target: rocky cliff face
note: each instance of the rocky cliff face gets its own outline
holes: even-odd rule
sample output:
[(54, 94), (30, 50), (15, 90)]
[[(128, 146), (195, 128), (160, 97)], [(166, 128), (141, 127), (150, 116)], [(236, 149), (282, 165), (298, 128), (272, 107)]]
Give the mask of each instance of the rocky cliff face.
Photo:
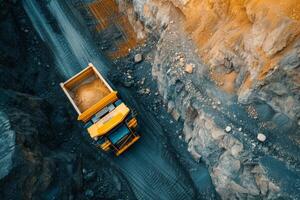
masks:
[(300, 5), (295, 1), (280, 1), (275, 3), (267, 0), (261, 1), (254, 0), (250, 1), (239, 0), (237, 1), (226, 0), (222, 1), (206, 0), (202, 1), (192, 0), (181, 0), (159, 1), (149, 0), (147, 1), (133, 1), (136, 10), (141, 16), (146, 25), (155, 28), (163, 28), (173, 21), (179, 22), (191, 38), (197, 47), (197, 53), (201, 59), (207, 66), (207, 70), (210, 74), (210, 78), (215, 81), (216, 85), (228, 93), (234, 93), (238, 95), (239, 101), (244, 103), (253, 101), (254, 98), (259, 98), (265, 100), (277, 110), (286, 114), (295, 120), (299, 120), (299, 81), (299, 59)]
[[(144, 31), (150, 34), (160, 35), (153, 62), (152, 73), (158, 83), (158, 88), (166, 103), (169, 111), (176, 120), (183, 119), (185, 140), (189, 145), (189, 150), (196, 160), (204, 160), (209, 166), (212, 178), (217, 190), (223, 199), (241, 198), (261, 198), (272, 199), (281, 196), (287, 198), (299, 198), (298, 181), (291, 176), (286, 183), (284, 175), (276, 174), (277, 168), (283, 171), (288, 170), (298, 178), (297, 171), (300, 161), (297, 151), (299, 151), (299, 82), (300, 78), (299, 25), (300, 7), (296, 1), (280, 1), (275, 3), (267, 0), (259, 1), (234, 1), (226, 0), (222, 1), (206, 0), (201, 1), (193, 0), (168, 0), (162, 1), (150, 0), (122, 2), (122, 9), (132, 13), (132, 8), (145, 27)], [(257, 139), (259, 132), (267, 136), (267, 141), (262, 142)], [(284, 162), (278, 165), (279, 160)]]

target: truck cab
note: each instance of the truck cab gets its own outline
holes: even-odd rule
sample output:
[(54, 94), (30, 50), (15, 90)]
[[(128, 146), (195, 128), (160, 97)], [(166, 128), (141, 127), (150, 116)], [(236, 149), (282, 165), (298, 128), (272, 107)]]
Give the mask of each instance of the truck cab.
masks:
[(93, 140), (95, 145), (105, 151), (113, 150), (118, 157), (121, 154), (140, 138), (140, 135), (136, 133), (137, 127), (137, 120), (134, 113), (118, 96), (117, 91), (114, 91), (99, 72), (94, 65), (90, 63), (86, 68), (65, 82), (60, 84), (63, 90), (78, 114), (78, 120), (84, 123), (89, 135)]

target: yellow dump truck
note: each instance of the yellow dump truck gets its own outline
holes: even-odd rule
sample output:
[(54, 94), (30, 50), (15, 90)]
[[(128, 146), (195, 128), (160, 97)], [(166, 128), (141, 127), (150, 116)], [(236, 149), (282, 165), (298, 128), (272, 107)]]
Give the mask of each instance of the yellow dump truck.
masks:
[(94, 66), (90, 63), (86, 68), (65, 82), (60, 84), (63, 90), (77, 112), (78, 114), (78, 119), (84, 123), (91, 138), (93, 139), (96, 146), (106, 151), (113, 150), (117, 156), (121, 154), (140, 138), (136, 131), (137, 127), (137, 120), (131, 109), (128, 108), (122, 100), (118, 97), (117, 92), (113, 90), (107, 82)]

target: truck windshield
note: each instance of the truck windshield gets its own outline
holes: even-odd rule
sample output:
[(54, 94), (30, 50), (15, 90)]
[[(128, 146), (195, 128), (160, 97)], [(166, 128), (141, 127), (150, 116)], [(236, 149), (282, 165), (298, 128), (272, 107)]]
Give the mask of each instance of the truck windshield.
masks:
[(122, 125), (111, 133), (108, 137), (110, 141), (114, 144), (116, 144), (120, 141), (131, 132), (130, 131), (126, 126), (127, 125), (122, 124)]

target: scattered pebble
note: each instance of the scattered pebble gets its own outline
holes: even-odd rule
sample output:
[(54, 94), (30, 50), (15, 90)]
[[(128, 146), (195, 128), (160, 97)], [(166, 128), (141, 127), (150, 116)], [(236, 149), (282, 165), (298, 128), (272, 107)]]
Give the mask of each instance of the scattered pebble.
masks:
[(226, 126), (225, 130), (228, 134), (232, 129), (230, 126)]
[(143, 85), (145, 81), (145, 78), (142, 78), (140, 82), (140, 84), (142, 84)]
[(260, 142), (264, 142), (266, 140), (266, 136), (262, 133), (258, 133), (257, 138)]
[(190, 73), (190, 74), (193, 73), (193, 69), (195, 65), (191, 63), (187, 64), (185, 66), (185, 72)]
[(143, 54), (136, 54), (134, 57), (134, 62), (137, 63), (141, 62), (143, 58), (142, 55)]
[(241, 132), (242, 130), (241, 126), (239, 129), (238, 127), (238, 131)]
[(151, 90), (148, 88), (145, 89), (145, 94), (150, 94)]

